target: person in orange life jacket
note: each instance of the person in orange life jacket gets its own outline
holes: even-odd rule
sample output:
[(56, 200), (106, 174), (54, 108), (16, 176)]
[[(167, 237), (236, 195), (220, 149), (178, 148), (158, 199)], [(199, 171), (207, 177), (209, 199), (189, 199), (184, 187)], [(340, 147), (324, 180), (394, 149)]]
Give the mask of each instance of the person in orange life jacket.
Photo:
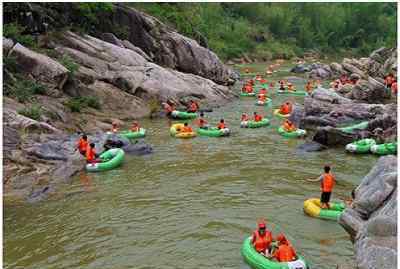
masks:
[(329, 171), (331, 170), (330, 166), (326, 165), (324, 168), (324, 173), (318, 178), (314, 180), (312, 179), (308, 179), (308, 181), (313, 182), (320, 181), (321, 187), (321, 198), (320, 200), (321, 204), (321, 208), (325, 209), (329, 208), (329, 203), (331, 195), (331, 194), (336, 183), (336, 181), (335, 176)]
[(267, 101), (266, 100), (266, 95), (262, 94), (259, 94), (258, 97), (258, 101), (263, 102)]
[(218, 125), (217, 124), (217, 128), (221, 130), (227, 128), (225, 124), (224, 119), (221, 119)]
[(341, 85), (342, 84), (346, 84), (346, 83), (348, 80), (348, 78), (346, 74), (342, 74), (340, 78)]
[(272, 233), (266, 229), (266, 225), (264, 221), (258, 224), (258, 229), (254, 231), (252, 237), (251, 242), (257, 252), (266, 256), (269, 254), (272, 241)]
[(189, 133), (193, 132), (193, 129), (189, 126), (188, 125), (187, 121), (186, 123), (185, 121), (184, 126), (181, 131), (181, 132), (185, 133)]
[(249, 116), (245, 113), (242, 113), (241, 120), (241, 122), (246, 122), (250, 120)]
[(187, 108), (187, 112), (193, 113), (197, 112), (198, 108), (199, 108), (197, 103), (192, 100), (191, 101), (190, 99), (189, 104)]
[(261, 115), (257, 114), (257, 112), (254, 112), (254, 121), (257, 122), (262, 121), (262, 119), (263, 119)]
[(245, 86), (245, 92), (248, 93), (252, 93), (253, 91), (253, 86), (248, 84), (248, 85)]
[(208, 123), (204, 118), (204, 113), (202, 112), (201, 111), (200, 116), (197, 122), (198, 127), (202, 129), (208, 129)]
[(285, 90), (284, 81), (279, 81), (280, 85), (280, 86), (279, 90), (284, 91)]
[(86, 156), (86, 152), (88, 145), (87, 135), (83, 134), (81, 138), (79, 140), (77, 144), (77, 148), (79, 151), (81, 155)]
[(134, 121), (132, 125), (131, 130), (133, 132), (138, 132), (140, 131), (140, 127), (138, 122), (136, 121)]
[(295, 91), (295, 88), (292, 83), (288, 83), (288, 85), (287, 90), (290, 91)]
[(392, 73), (389, 73), (385, 78), (384, 82), (386, 86), (386, 87), (391, 88), (391, 86), (394, 80), (394, 77)]
[(278, 248), (273, 255), (277, 260), (279, 262), (290, 262), (296, 260), (296, 254), (294, 249), (289, 242), (282, 233), (277, 238), (278, 244)]
[(285, 115), (290, 114), (292, 111), (292, 107), (290, 103), (291, 102), (287, 102), (283, 104), (282, 104), (280, 108), (279, 113)]
[(305, 89), (307, 93), (311, 93), (313, 89), (313, 85), (312, 85), (311, 81), (308, 81), (306, 85), (305, 84)]
[(98, 158), (98, 154), (96, 154), (95, 148), (95, 144), (93, 143), (89, 143), (91, 144), (87, 147), (86, 154), (86, 159), (87, 163), (98, 163), (102, 161), (96, 158)]
[(287, 132), (291, 132), (296, 131), (297, 128), (295, 126), (291, 121), (287, 120), (286, 119), (283, 125), (283, 129)]
[(264, 84), (268, 82), (266, 79), (262, 79), (261, 78), (260, 83)]
[(261, 88), (263, 89), (260, 89), (259, 94), (260, 95), (267, 95), (267, 90), (265, 88)]
[(391, 86), (391, 89), (393, 94), (397, 95), (397, 81), (395, 78)]
[(117, 133), (119, 129), (117, 123), (113, 122), (112, 125), (112, 129), (110, 130), (114, 133)]
[(167, 117), (172, 115), (172, 111), (176, 110), (176, 106), (175, 105), (172, 101), (169, 100), (165, 103), (163, 103), (163, 107)]

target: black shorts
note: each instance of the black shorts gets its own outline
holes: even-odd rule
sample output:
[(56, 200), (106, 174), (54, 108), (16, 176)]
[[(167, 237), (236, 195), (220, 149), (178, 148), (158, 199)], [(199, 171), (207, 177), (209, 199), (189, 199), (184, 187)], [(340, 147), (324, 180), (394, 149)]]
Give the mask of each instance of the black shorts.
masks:
[(323, 203), (329, 203), (331, 194), (331, 192), (322, 192), (320, 202)]

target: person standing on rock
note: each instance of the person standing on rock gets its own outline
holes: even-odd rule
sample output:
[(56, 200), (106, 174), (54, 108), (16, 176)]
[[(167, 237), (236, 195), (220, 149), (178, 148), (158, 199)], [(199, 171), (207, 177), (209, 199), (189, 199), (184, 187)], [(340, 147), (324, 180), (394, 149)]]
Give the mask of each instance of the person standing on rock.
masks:
[(336, 183), (336, 181), (335, 176), (329, 171), (331, 170), (330, 166), (326, 165), (324, 168), (324, 172), (319, 178), (315, 179), (308, 179), (308, 181), (313, 182), (321, 181), (321, 197), (320, 201), (322, 210), (323, 209), (329, 209), (329, 203), (331, 195), (331, 194)]

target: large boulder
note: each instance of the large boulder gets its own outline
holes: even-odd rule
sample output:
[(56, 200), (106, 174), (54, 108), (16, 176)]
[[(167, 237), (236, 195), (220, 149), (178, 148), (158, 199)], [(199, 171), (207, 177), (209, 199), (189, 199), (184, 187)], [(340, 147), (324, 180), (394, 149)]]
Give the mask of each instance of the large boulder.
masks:
[(15, 57), (17, 63), (20, 71), (28, 75), (32, 75), (36, 79), (40, 81), (45, 82), (56, 85), (60, 89), (62, 89), (64, 84), (67, 80), (69, 71), (62, 65), (56, 61), (47, 56), (43, 54), (38, 53), (31, 50), (18, 43), (10, 50), (9, 55)]
[(299, 64), (295, 66), (290, 70), (290, 72), (297, 73), (305, 73), (310, 71), (311, 69), (309, 65), (303, 64)]
[(350, 235), (354, 243), (357, 268), (364, 269), (373, 269), (378, 268), (387, 269), (396, 268), (397, 264), (397, 158), (394, 156), (386, 156), (380, 158), (377, 163), (361, 183), (355, 190), (355, 198), (351, 206), (344, 211), (339, 220), (339, 222)]

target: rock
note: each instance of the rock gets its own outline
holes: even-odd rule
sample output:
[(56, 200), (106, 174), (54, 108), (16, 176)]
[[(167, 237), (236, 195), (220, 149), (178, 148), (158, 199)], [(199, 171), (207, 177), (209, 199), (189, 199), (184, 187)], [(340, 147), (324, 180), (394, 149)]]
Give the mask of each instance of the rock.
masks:
[(7, 125), (6, 124), (3, 128), (3, 152), (5, 156), (6, 157), (10, 155), (12, 151), (17, 149), (19, 146), (21, 142), (21, 138), (19, 133), (16, 128), (13, 128)]
[(348, 71), (350, 73), (354, 73), (360, 76), (361, 78), (366, 79), (367, 77), (367, 75), (362, 71), (353, 65), (349, 64), (344, 62), (342, 65), (344, 70)]
[(8, 38), (3, 37), (3, 54), (6, 58), (8, 55), (9, 51), (13, 48), (14, 44), (13, 40)]
[(130, 49), (137, 53), (147, 60), (147, 61), (152, 62), (152, 61), (151, 57), (147, 55), (144, 51), (139, 48), (135, 46), (127, 40), (123, 40), (122, 42), (125, 47), (125, 48)]
[(3, 122), (5, 126), (8, 126), (15, 129), (20, 129), (24, 130), (28, 132), (38, 132), (61, 133), (61, 131), (46, 123), (37, 121), (24, 116), (19, 114), (14, 110), (6, 108), (4, 108), (3, 111)]
[(199, 45), (195, 40), (185, 37), (169, 28), (155, 18), (140, 12), (123, 4), (115, 4), (114, 27), (124, 27), (128, 28), (129, 34), (128, 40), (137, 47), (141, 48), (148, 55), (154, 55), (153, 60), (160, 65), (179, 70), (186, 73), (190, 73), (210, 79), (217, 83), (226, 85), (230, 83), (232, 70), (224, 65), (213, 52)]
[(117, 38), (114, 34), (110, 33), (104, 33), (101, 35), (101, 39), (109, 43), (113, 44), (122, 48), (124, 48), (125, 47), (122, 41)]
[(16, 57), (16, 62), (20, 71), (26, 74), (31, 75), (36, 79), (40, 81), (49, 83), (54, 84), (61, 90), (67, 79), (69, 71), (61, 64), (46, 56), (33, 51), (17, 43), (12, 49), (8, 55)]
[(397, 158), (394, 156), (386, 156), (380, 158), (377, 163), (361, 183), (355, 190), (355, 198), (351, 207), (346, 209), (340, 217), (339, 222), (351, 236), (354, 242), (357, 267), (365, 269), (382, 268), (387, 269), (396, 267), (397, 261)]
[(317, 131), (313, 137), (313, 141), (326, 146), (330, 146), (345, 145), (351, 143), (356, 140), (362, 139), (363, 137), (358, 133), (351, 133), (353, 134), (346, 133), (334, 127), (330, 126), (325, 126), (323, 127), (319, 127), (318, 126)]
[(335, 75), (339, 76), (343, 74), (346, 74), (347, 73), (340, 64), (339, 64), (335, 62), (334, 62), (330, 64), (330, 67), (332, 71)]
[(309, 65), (303, 64), (299, 64), (295, 66), (290, 70), (290, 72), (295, 73), (302, 73), (309, 72), (311, 70)]
[(384, 85), (380, 82), (371, 77), (368, 77), (368, 80), (362, 80), (364, 79), (359, 80), (357, 84), (353, 86), (351, 93), (352, 98), (358, 100), (365, 101), (369, 103), (377, 103), (382, 102), (386, 99), (389, 99), (391, 96), (391, 91), (386, 89)]
[(327, 70), (322, 68), (317, 68), (319, 69), (314, 69), (310, 72), (309, 77), (313, 79), (326, 79), (330, 77), (332, 75)]
[(321, 144), (317, 143), (313, 141), (309, 141), (311, 142), (306, 142), (303, 144), (297, 147), (296, 151), (299, 152), (312, 152), (321, 151), (327, 149), (327, 147)]

